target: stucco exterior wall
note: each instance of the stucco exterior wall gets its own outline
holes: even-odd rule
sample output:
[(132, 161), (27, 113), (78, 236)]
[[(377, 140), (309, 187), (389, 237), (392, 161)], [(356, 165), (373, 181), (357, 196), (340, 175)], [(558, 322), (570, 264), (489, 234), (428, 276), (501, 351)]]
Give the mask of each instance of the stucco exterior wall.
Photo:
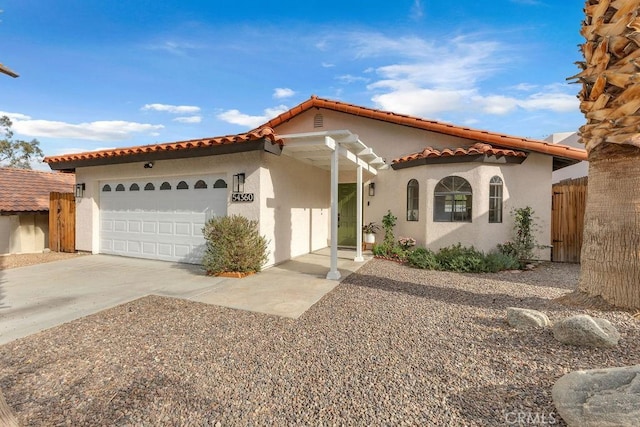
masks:
[(17, 215), (0, 216), (0, 254), (40, 253), (48, 246), (48, 214), (21, 214)]
[[(457, 243), (487, 251), (495, 249), (496, 245), (512, 239), (513, 221), (510, 213), (512, 209), (531, 206), (535, 212), (538, 227), (537, 238), (539, 244), (548, 246), (550, 241), (551, 199), (550, 191), (551, 179), (551, 157), (537, 154), (530, 154), (529, 158), (522, 164), (460, 163), (427, 165), (404, 169), (383, 171), (372, 181), (376, 183), (376, 193), (374, 197), (365, 196), (365, 222), (374, 221), (381, 225), (382, 217), (390, 210), (398, 219), (395, 233), (396, 237), (414, 237), (419, 245), (435, 250)], [(451, 175), (462, 177), (470, 183), (473, 191), (472, 222), (434, 222), (434, 189), (440, 180)], [(503, 223), (488, 223), (489, 197), (489, 182), (494, 175), (503, 179)], [(418, 221), (406, 221), (406, 187), (411, 178), (419, 181), (419, 205), (420, 209)], [(540, 259), (549, 259), (550, 251), (545, 248), (537, 253)], [(378, 234), (377, 241), (382, 240), (382, 233)]]
[[(392, 159), (420, 151), (429, 146), (436, 148), (458, 147), (462, 144), (460, 138), (450, 136), (384, 122), (363, 117), (357, 117), (349, 114), (326, 110), (317, 110), (313, 109), (303, 113), (288, 122), (284, 123), (277, 128), (277, 132), (281, 134), (333, 130), (349, 130), (353, 133), (358, 135), (361, 141), (369, 147), (373, 148), (376, 153), (390, 163)], [(314, 117), (316, 113), (321, 113), (323, 117), (323, 128), (313, 128)], [(467, 145), (472, 145), (473, 141), (469, 141)]]
[[(576, 164), (562, 168), (552, 173), (552, 183), (556, 183), (566, 179), (572, 179), (584, 177), (588, 175), (588, 161), (582, 161)], [(576, 148), (584, 149), (586, 147), (579, 142), (579, 135), (575, 132), (563, 132), (561, 133), (555, 133), (546, 138), (546, 141), (556, 144), (558, 143), (570, 146)]]
[[(550, 241), (552, 157), (532, 152), (523, 164), (459, 163), (428, 165), (398, 170), (381, 170), (376, 177), (364, 177), (364, 223), (374, 221), (380, 224), (383, 216), (389, 209), (399, 218), (395, 231), (396, 237), (414, 237), (418, 243), (434, 250), (460, 242), (487, 251), (512, 238), (513, 222), (510, 212), (515, 208), (530, 206), (534, 209), (538, 227), (537, 240), (540, 245), (548, 246)], [(466, 141), (459, 138), (388, 123), (324, 109), (315, 109), (303, 113), (278, 127), (277, 132), (281, 134), (346, 129), (358, 135), (361, 140), (389, 163), (395, 158), (421, 151), (426, 147), (443, 148), (471, 145), (476, 141)], [(437, 222), (433, 221), (433, 191), (438, 182), (443, 178), (451, 175), (461, 176), (469, 181), (473, 189), (473, 219), (471, 223), (457, 223)], [(503, 179), (503, 223), (488, 224), (489, 197), (489, 180), (496, 175)], [(406, 221), (406, 188), (408, 181), (413, 178), (418, 179), (420, 187), (420, 210), (419, 221)], [(355, 174), (340, 173), (340, 182), (355, 182)], [(314, 128), (314, 115), (322, 113), (323, 127)], [(375, 197), (368, 196), (368, 185), (371, 181), (376, 183)], [(541, 259), (549, 259), (550, 253), (549, 249), (541, 249), (537, 256)], [(383, 234), (378, 232), (377, 241), (381, 241)]]
[(313, 167), (287, 156), (276, 156), (263, 152), (260, 183), (260, 230), (263, 235), (271, 236), (269, 244), (270, 255), (267, 265), (278, 263), (303, 254), (326, 247), (329, 239), (330, 201), (330, 175), (328, 171)]
[[(76, 183), (85, 183), (85, 191), (83, 199), (77, 199), (76, 214), (76, 250), (99, 253), (99, 238), (100, 228), (99, 214), (100, 182), (104, 180), (122, 179), (122, 180), (179, 176), (214, 175), (225, 175), (228, 186), (228, 215), (240, 214), (250, 219), (259, 220), (260, 216), (259, 204), (260, 196), (260, 168), (261, 152), (254, 151), (250, 152), (184, 159), (154, 161), (154, 166), (150, 169), (145, 169), (144, 162), (76, 168)], [(254, 193), (256, 202), (248, 203), (230, 203), (230, 196), (232, 189), (232, 176), (238, 173), (246, 173), (245, 193)], [(273, 235), (266, 238), (273, 239)]]

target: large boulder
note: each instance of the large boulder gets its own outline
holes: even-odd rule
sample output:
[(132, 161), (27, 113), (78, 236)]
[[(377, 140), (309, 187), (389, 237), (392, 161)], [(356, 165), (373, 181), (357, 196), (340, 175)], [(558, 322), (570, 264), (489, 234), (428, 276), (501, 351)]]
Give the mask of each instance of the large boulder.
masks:
[(577, 315), (562, 320), (554, 324), (552, 329), (555, 338), (562, 343), (579, 346), (604, 347), (612, 347), (617, 345), (620, 335), (616, 328), (607, 319), (593, 318), (587, 315)]
[(552, 388), (552, 397), (559, 414), (570, 427), (575, 426), (585, 427), (636, 426), (640, 425), (640, 364), (635, 366), (603, 369), (584, 370), (572, 372), (561, 377)]
[(549, 318), (543, 313), (539, 311), (530, 309), (511, 307), (507, 308), (507, 321), (510, 326), (519, 329), (524, 329), (542, 327), (547, 327), (550, 323)]

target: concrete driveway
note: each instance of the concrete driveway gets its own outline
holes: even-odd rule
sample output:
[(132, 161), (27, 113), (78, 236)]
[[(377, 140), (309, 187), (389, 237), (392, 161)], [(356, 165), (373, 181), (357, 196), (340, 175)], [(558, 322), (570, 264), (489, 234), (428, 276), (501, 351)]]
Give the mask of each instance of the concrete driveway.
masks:
[[(231, 279), (206, 276), (199, 266), (104, 255), (92, 255), (37, 265), (0, 271), (0, 345), (5, 343), (60, 324), (151, 294), (185, 299), (229, 307), (294, 318), (298, 317), (336, 286), (338, 282), (324, 279), (328, 264), (328, 253), (323, 251), (303, 256), (243, 279)], [(340, 253), (339, 265), (343, 278), (360, 267), (362, 263), (353, 263), (353, 252)]]

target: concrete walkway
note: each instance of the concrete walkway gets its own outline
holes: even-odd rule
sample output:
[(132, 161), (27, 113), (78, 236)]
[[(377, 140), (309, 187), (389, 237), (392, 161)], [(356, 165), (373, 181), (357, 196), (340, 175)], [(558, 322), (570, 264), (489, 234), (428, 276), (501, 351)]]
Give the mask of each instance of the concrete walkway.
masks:
[[(103, 255), (92, 255), (37, 265), (0, 271), (0, 345), (42, 330), (151, 294), (186, 299), (211, 304), (293, 318), (297, 318), (336, 286), (338, 282), (325, 279), (329, 264), (329, 249), (302, 256), (243, 279), (234, 279), (205, 276), (203, 271), (199, 266)], [(339, 268), (344, 278), (364, 264), (353, 262), (354, 251), (339, 251)]]

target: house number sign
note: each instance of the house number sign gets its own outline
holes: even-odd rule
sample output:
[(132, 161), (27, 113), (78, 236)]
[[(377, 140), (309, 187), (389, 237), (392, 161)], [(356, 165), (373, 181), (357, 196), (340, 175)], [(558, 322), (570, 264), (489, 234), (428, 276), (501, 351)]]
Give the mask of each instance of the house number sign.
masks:
[(253, 202), (254, 200), (254, 193), (232, 193), (232, 196), (231, 201), (234, 202)]

